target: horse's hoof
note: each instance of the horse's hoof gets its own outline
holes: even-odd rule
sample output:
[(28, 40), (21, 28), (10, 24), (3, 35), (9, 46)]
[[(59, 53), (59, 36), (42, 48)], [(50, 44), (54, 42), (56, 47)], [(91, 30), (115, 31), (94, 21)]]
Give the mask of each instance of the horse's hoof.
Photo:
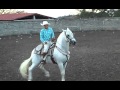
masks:
[(46, 77), (50, 77), (50, 74), (48, 73), (45, 74)]
[(31, 81), (33, 80), (29, 80), (27, 81)]
[(65, 81), (65, 79), (60, 80), (63, 81)]

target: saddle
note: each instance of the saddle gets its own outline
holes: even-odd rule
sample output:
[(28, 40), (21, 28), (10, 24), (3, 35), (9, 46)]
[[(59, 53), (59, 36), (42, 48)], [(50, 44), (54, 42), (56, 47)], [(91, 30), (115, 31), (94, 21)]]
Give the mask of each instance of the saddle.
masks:
[[(53, 63), (56, 64), (57, 64), (54, 59), (53, 56), (53, 50), (55, 46), (55, 43), (53, 43), (49, 48), (47, 54), (50, 52), (50, 54), (46, 56), (50, 56)], [(35, 48), (34, 53), (39, 55), (43, 55), (43, 50), (44, 46), (45, 45), (41, 44), (39, 45)]]

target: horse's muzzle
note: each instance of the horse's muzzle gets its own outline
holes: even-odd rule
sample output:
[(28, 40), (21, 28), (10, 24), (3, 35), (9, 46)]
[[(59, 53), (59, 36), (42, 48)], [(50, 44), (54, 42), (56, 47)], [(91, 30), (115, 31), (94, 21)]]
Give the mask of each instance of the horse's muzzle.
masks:
[(76, 40), (71, 40), (71, 44), (74, 45), (76, 44)]
[(76, 43), (76, 41), (73, 41), (72, 44), (75, 45)]

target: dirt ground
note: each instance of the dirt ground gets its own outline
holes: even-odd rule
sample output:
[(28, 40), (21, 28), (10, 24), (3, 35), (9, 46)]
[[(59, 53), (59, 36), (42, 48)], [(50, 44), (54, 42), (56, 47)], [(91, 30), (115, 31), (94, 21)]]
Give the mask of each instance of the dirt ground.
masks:
[[(120, 31), (110, 30), (112, 31), (86, 31), (74, 32), (77, 42), (76, 46), (73, 49), (72, 45), (70, 48), (71, 54), (70, 62), (69, 60), (66, 70), (66, 81), (120, 81)], [(35, 34), (31, 35), (22, 35), (6, 36), (0, 37), (0, 81), (26, 81), (26, 80), (22, 78), (19, 72), (19, 67), (20, 65), (23, 61), (24, 60), (30, 57), (31, 52), (34, 47), (35, 47), (40, 43), (39, 38), (39, 34)], [(60, 81), (61, 79), (60, 73), (57, 65), (55, 64), (46, 64), (45, 67), (50, 73), (51, 77), (48, 78), (44, 76), (44, 73), (38, 68), (36, 68), (33, 72), (33, 81)], [(59, 33), (55, 33), (56, 37), (58, 37)]]

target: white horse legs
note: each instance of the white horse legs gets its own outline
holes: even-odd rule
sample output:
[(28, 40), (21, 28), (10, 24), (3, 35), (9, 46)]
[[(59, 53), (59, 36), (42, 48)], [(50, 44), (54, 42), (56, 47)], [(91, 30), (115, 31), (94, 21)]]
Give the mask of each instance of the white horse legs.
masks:
[(33, 78), (32, 75), (33, 70), (38, 66), (41, 60), (40, 56), (35, 54), (32, 56), (32, 64), (28, 69), (28, 81), (32, 81)]
[(28, 74), (28, 81), (32, 81), (33, 77), (32, 79), (32, 73), (33, 69), (37, 66), (34, 64), (33, 64), (29, 67)]
[(65, 68), (63, 64), (64, 63), (59, 63), (58, 65), (60, 70), (61, 76), (61, 81), (65, 81)]
[(43, 64), (40, 64), (39, 66), (42, 71), (44, 72), (46, 77), (50, 77), (49, 71), (48, 71), (44, 68)]
[[(28, 79), (28, 81), (32, 81), (33, 77), (32, 76), (32, 72), (38, 64), (37, 65), (33, 63), (29, 68)], [(42, 64), (39, 65), (41, 66), (39, 66), (42, 71), (44, 72), (46, 77), (50, 77), (50, 75), (48, 71), (46, 70)]]

